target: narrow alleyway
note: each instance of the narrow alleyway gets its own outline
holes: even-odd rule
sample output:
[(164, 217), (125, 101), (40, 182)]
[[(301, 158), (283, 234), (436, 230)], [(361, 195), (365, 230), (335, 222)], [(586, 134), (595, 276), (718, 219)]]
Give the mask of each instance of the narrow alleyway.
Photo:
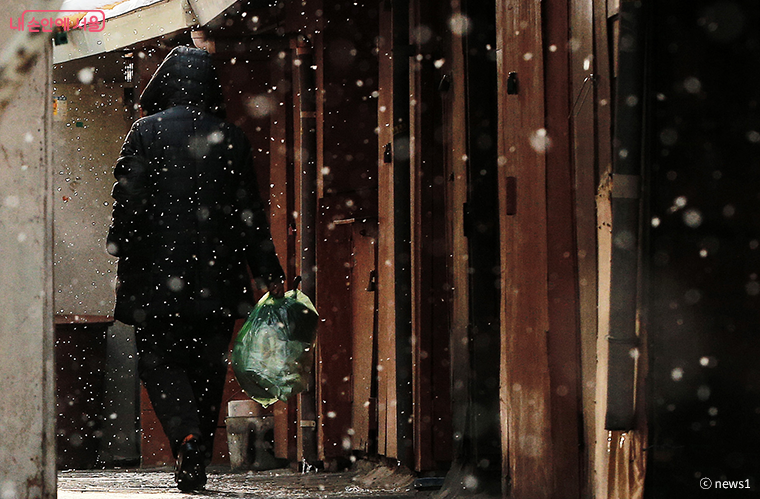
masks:
[(302, 473), (288, 469), (254, 472), (233, 473), (227, 468), (210, 468), (208, 475), (208, 483), (204, 492), (196, 493), (182, 493), (174, 487), (173, 474), (170, 469), (134, 470), (61, 471), (58, 475), (58, 499), (134, 499), (148, 495), (147, 499), (178, 499), (194, 497), (220, 498), (373, 498), (377, 499), (430, 497), (436, 492), (431, 490), (418, 490), (414, 485), (414, 477), (410, 474), (372, 465), (368, 463), (361, 463), (353, 470), (340, 473)]

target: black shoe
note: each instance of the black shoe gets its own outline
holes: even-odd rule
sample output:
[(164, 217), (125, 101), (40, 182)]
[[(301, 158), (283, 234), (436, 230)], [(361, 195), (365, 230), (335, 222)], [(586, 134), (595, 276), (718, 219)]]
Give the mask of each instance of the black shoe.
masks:
[(195, 438), (191, 438), (183, 442), (179, 450), (176, 467), (175, 481), (179, 490), (184, 491), (202, 490), (205, 485), (207, 480), (205, 469), (204, 457), (199, 440)]

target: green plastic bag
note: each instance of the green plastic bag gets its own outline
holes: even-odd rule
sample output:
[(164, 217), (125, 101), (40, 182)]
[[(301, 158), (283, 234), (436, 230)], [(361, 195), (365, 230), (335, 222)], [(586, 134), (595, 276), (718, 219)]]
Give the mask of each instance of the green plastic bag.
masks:
[(283, 298), (277, 299), (265, 294), (252, 311), (239, 332), (233, 346), (231, 360), (233, 371), (240, 385), (249, 396), (266, 407), (279, 400), (286, 401), (293, 395), (305, 390), (308, 384), (308, 376), (313, 364), (313, 349), (319, 317), (313, 304), (305, 294), (296, 289), (286, 292)]

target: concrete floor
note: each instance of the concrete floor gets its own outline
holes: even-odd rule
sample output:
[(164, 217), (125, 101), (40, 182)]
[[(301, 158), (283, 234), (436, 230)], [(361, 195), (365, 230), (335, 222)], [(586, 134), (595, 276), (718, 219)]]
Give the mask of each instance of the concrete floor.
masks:
[(207, 498), (330, 498), (353, 499), (363, 498), (386, 499), (396, 498), (417, 499), (432, 496), (434, 492), (415, 490), (414, 478), (411, 474), (367, 463), (360, 463), (351, 471), (339, 473), (318, 472), (305, 474), (288, 469), (254, 472), (234, 473), (224, 469), (209, 469), (206, 490), (198, 493), (184, 493), (176, 489), (173, 478), (173, 471), (169, 469), (153, 470), (130, 469), (126, 470), (63, 471), (58, 473), (58, 499), (177, 499), (202, 497)]

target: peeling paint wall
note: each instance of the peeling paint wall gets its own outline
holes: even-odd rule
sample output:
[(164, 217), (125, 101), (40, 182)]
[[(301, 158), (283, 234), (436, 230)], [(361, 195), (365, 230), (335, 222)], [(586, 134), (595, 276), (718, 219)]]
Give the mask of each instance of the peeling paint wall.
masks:
[(53, 187), (55, 238), (55, 313), (104, 316), (113, 315), (114, 299), (115, 259), (105, 252), (105, 240), (110, 222), (112, 205), (113, 166), (130, 125), (123, 101), (123, 85), (119, 83), (107, 83), (95, 75), (91, 83), (60, 83), (55, 72), (54, 96), (66, 98), (65, 110), (58, 114), (53, 124)]

